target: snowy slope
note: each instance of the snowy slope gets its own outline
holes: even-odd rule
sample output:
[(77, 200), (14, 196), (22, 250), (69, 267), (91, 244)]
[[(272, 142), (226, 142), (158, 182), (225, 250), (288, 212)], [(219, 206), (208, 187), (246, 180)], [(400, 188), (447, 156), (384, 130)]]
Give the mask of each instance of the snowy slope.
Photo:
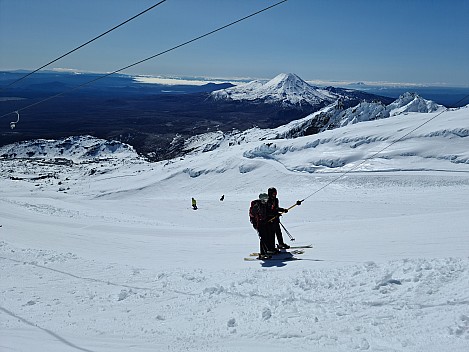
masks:
[[(310, 136), (292, 139), (254, 139), (254, 132), (238, 143), (230, 141), (208, 151), (158, 163), (147, 163), (131, 153), (97, 160), (86, 146), (102, 145), (102, 140), (75, 139), (69, 150), (83, 150), (76, 154), (63, 152), (63, 142), (43, 141), (39, 150), (47, 150), (47, 160), (68, 157), (73, 163), (44, 162), (44, 158), (23, 158), (33, 147), (20, 144), (6, 148), (10, 157), (0, 159), (0, 260), (2, 267), (0, 286), (0, 349), (7, 351), (211, 351), (428, 351), (467, 351), (469, 336), (469, 243), (467, 239), (469, 224), (469, 106), (438, 113), (410, 113), (349, 125)], [(248, 220), (249, 202), (272, 185), (279, 190), (280, 206), (289, 207), (298, 199), (306, 199), (281, 219), (298, 243), (312, 243), (314, 247), (294, 261), (258, 262), (242, 260), (258, 248), (258, 239)], [(191, 196), (198, 200), (199, 211), (190, 210)], [(419, 129), (403, 138), (409, 131), (421, 125)], [(46, 178), (33, 177), (46, 174), (55, 176)], [(266, 136), (265, 131), (257, 130), (258, 136)]]

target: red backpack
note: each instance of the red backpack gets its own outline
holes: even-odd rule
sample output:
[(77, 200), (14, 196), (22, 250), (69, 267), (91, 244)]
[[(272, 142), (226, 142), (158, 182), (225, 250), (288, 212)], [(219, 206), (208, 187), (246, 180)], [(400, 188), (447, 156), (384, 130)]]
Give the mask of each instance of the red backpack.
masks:
[(265, 221), (267, 217), (266, 208), (259, 199), (258, 199), (251, 201), (249, 212), (250, 221), (254, 228), (257, 229), (259, 225), (259, 222), (264, 221)]

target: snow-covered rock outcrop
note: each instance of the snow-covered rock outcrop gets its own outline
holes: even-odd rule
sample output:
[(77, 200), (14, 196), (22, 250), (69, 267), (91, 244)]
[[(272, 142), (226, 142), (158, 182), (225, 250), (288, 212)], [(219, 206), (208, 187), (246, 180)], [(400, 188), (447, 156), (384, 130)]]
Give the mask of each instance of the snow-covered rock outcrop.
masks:
[(395, 101), (387, 106), (387, 111), (389, 112), (389, 116), (393, 116), (405, 113), (412, 112), (416, 112), (429, 113), (444, 110), (445, 107), (434, 102), (430, 100), (425, 99), (421, 97), (415, 93), (411, 93), (407, 92), (402, 95)]
[(0, 147), (0, 157), (7, 159), (25, 158), (44, 159), (64, 159), (75, 162), (116, 158), (121, 160), (124, 159), (138, 159), (140, 158), (132, 146), (116, 141), (109, 141), (89, 136), (74, 136), (58, 140), (48, 140), (42, 139), (20, 142)]
[(445, 107), (429, 100), (427, 100), (414, 93), (406, 93), (387, 106), (380, 102), (362, 102), (354, 106), (344, 110), (340, 100), (335, 103), (325, 108), (302, 119), (290, 123), (277, 129), (278, 133), (277, 138), (291, 138), (318, 133), (323, 131), (342, 127), (360, 122), (368, 121), (386, 118), (412, 112), (428, 113), (446, 110)]
[(186, 152), (205, 152), (213, 150), (223, 145), (235, 145), (257, 140), (276, 139), (287, 139), (316, 134), (328, 130), (334, 129), (361, 122), (376, 120), (409, 113), (413, 112), (428, 113), (442, 111), (447, 108), (432, 101), (424, 99), (415, 93), (406, 93), (387, 106), (380, 102), (362, 102), (355, 106), (345, 109), (341, 99), (320, 110), (301, 119), (293, 121), (283, 126), (273, 129), (264, 129), (254, 128), (242, 132), (238, 131), (234, 131), (229, 133), (218, 132), (199, 135), (188, 139), (185, 143), (184, 148)]

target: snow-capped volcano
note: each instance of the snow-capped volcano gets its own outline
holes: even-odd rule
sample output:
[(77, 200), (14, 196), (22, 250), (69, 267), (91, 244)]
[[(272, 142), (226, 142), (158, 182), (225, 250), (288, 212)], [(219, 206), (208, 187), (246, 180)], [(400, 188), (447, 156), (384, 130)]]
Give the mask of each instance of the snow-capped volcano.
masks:
[(296, 106), (309, 105), (328, 104), (336, 100), (339, 96), (324, 89), (312, 86), (293, 73), (282, 73), (269, 81), (264, 83), (260, 80), (256, 80), (251, 82), (226, 89), (215, 91), (210, 94), (215, 99), (220, 99), (244, 101), (264, 101), (270, 103), (278, 103), (283, 106), (298, 105)]

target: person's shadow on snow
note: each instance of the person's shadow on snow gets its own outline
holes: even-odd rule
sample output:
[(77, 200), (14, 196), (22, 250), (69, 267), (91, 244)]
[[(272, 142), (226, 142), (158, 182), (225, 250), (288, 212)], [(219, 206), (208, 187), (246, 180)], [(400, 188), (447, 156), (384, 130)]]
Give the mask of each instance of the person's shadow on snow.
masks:
[(284, 252), (277, 255), (275, 255), (270, 259), (263, 260), (261, 264), (262, 267), (282, 267), (286, 266), (288, 262), (297, 261), (299, 260), (319, 262), (325, 261), (320, 259), (301, 258), (295, 257), (292, 253), (286, 252)]
[(287, 265), (286, 261), (276, 260), (267, 260), (261, 263), (262, 268), (263, 267), (283, 267)]
[(283, 267), (287, 265), (287, 262), (298, 260), (300, 260), (300, 258), (294, 257), (292, 253), (287, 252), (283, 252), (279, 254), (273, 255), (271, 259), (267, 259), (262, 261), (261, 266), (264, 267)]

